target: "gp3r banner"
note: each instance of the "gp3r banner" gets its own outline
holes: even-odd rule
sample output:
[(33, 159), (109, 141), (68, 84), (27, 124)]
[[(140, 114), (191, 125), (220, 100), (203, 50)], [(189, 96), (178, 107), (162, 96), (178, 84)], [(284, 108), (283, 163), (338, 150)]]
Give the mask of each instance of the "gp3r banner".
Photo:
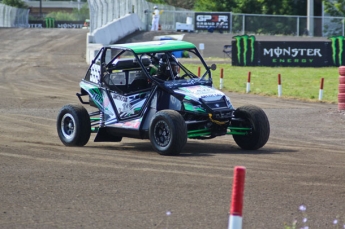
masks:
[(345, 40), (343, 36), (330, 37), (330, 41), (321, 42), (307, 41), (256, 41), (255, 36), (240, 35), (238, 36), (234, 36), (232, 42), (232, 65), (237, 66), (283, 66), (287, 67), (291, 66), (308, 67), (342, 66), (345, 62)]
[(228, 31), (229, 30), (230, 18), (230, 14), (228, 13), (195, 13), (195, 30), (206, 30), (211, 27), (217, 28), (217, 27), (221, 22), (223, 22), (221, 28), (218, 28), (218, 29), (225, 31)]

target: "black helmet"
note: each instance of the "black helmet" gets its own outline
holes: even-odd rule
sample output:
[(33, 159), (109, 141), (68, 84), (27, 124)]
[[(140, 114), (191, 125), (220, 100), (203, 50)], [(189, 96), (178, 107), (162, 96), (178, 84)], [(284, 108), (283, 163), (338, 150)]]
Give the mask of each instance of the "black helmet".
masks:
[(167, 77), (169, 77), (171, 73), (171, 69), (175, 77), (178, 73), (178, 70), (179, 68), (177, 59), (173, 56), (169, 58), (169, 60), (167, 60), (168, 58), (165, 56), (163, 56), (159, 61), (159, 70), (161, 74), (167, 75)]

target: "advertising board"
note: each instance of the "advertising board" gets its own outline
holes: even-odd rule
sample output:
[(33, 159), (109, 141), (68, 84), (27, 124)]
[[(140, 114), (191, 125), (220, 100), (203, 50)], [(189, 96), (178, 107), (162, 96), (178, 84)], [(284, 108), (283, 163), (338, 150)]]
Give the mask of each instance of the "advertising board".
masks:
[(222, 21), (223, 23), (221, 28), (219, 28), (220, 30), (227, 31), (229, 30), (230, 20), (230, 14), (228, 13), (197, 13), (196, 11), (195, 16), (195, 30), (206, 30), (211, 27), (215, 27), (216, 28)]
[(257, 41), (255, 36), (241, 35), (237, 36), (234, 36), (232, 42), (232, 65), (237, 66), (275, 66), (292, 67), (296, 66), (303, 67), (316, 67), (337, 66), (342, 66), (345, 62), (345, 50), (344, 37), (342, 36), (331, 37), (329, 41)]

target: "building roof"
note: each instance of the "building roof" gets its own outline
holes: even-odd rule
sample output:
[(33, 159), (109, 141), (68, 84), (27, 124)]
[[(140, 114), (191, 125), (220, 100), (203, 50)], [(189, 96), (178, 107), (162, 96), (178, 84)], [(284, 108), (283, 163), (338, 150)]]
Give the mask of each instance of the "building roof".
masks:
[[(42, 1), (42, 8), (75, 8), (82, 7), (83, 4), (85, 4), (85, 2), (69, 1)], [(40, 1), (25, 1), (25, 4), (29, 6), (29, 7), (38, 8), (40, 7)]]

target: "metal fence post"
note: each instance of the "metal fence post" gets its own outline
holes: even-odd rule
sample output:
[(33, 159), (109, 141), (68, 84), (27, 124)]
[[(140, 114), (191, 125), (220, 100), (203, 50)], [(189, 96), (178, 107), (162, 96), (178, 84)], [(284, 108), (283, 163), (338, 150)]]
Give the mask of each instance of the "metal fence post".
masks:
[(299, 17), (297, 17), (297, 28), (296, 35), (299, 36)]
[(244, 36), (245, 32), (245, 16), (243, 13), (243, 17), (242, 21), (243, 19), (242, 24), (242, 33)]
[(230, 12), (230, 21), (229, 32), (232, 33), (232, 12)]

